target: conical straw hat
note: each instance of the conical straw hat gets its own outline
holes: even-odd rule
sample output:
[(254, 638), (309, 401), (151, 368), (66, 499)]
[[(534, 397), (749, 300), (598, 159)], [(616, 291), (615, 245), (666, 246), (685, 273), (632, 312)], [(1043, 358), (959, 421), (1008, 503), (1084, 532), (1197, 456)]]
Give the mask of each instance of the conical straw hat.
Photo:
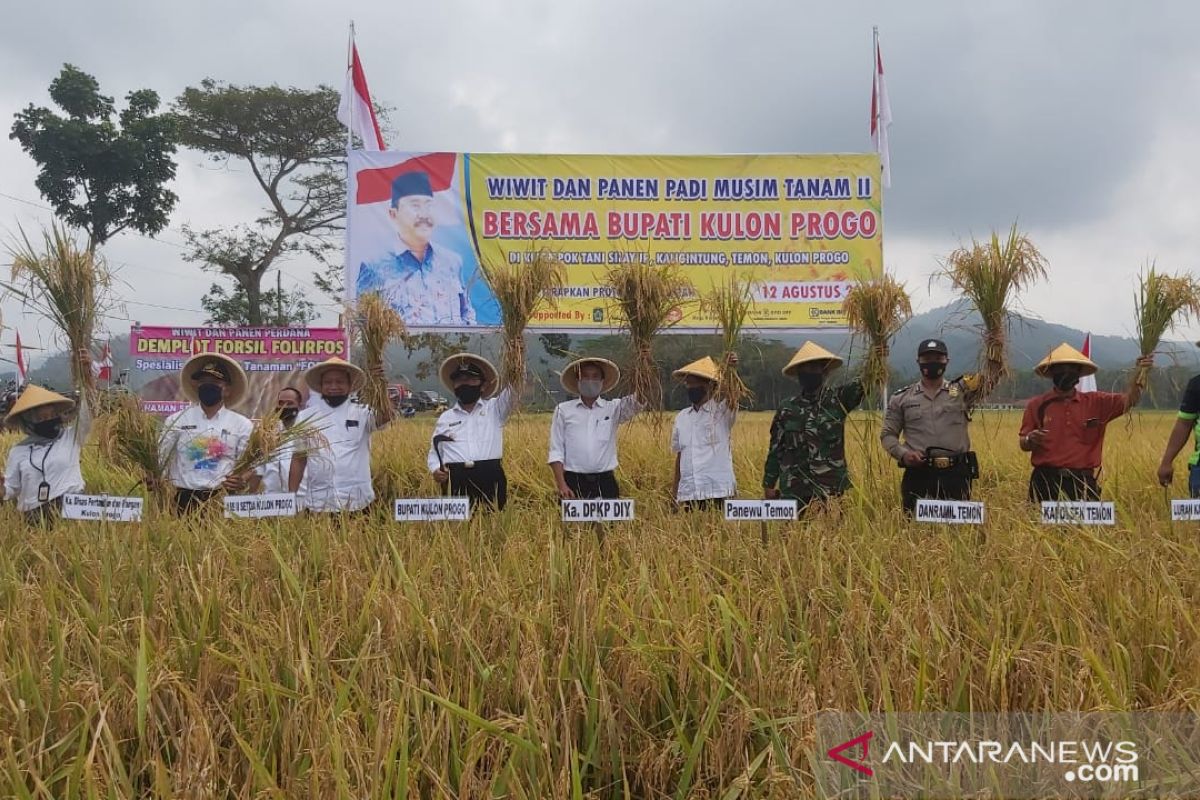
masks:
[(620, 370), (615, 363), (607, 359), (595, 357), (589, 357), (576, 360), (567, 365), (560, 376), (560, 380), (565, 390), (574, 395), (579, 395), (579, 371), (582, 366), (589, 364), (593, 364), (600, 367), (603, 373), (603, 385), (601, 393), (605, 394), (612, 390), (618, 382), (620, 377)]
[(212, 362), (219, 363), (229, 376), (229, 384), (223, 401), (226, 406), (234, 406), (245, 394), (247, 386), (247, 378), (242, 368), (235, 360), (224, 355), (212, 353), (202, 353), (194, 356), (184, 363), (180, 373), (181, 393), (192, 402), (199, 402), (197, 387), (192, 383), (191, 375), (206, 368)]
[(1098, 369), (1095, 363), (1076, 349), (1065, 343), (1062, 343), (1051, 351), (1035, 368), (1035, 374), (1046, 378), (1051, 367), (1060, 364), (1073, 364), (1083, 367), (1081, 375), (1085, 376), (1094, 374)]
[(705, 356), (682, 367), (673, 372), (673, 376), (678, 379), (682, 379), (688, 375), (692, 375), (697, 377), (715, 382), (720, 382), (720, 371), (716, 362), (710, 356)]
[(485, 358), (469, 353), (462, 353), (451, 356), (444, 360), (439, 370), (439, 376), (444, 386), (452, 393), (454, 389), (451, 377), (458, 367), (467, 363), (473, 363), (480, 367), (483, 374), (481, 389), (481, 397), (488, 398), (494, 394), (498, 386), (498, 373), (495, 367)]
[(358, 391), (365, 382), (365, 374), (362, 369), (353, 364), (335, 356), (312, 366), (304, 373), (304, 379), (307, 386), (313, 391), (319, 394), (320, 390), (321, 379), (324, 373), (334, 369), (343, 370), (349, 374), (351, 383), (351, 391)]
[(797, 367), (806, 363), (820, 361), (826, 362), (825, 372), (832, 371), (843, 363), (843, 359), (822, 347), (811, 341), (805, 341), (782, 371), (785, 376), (794, 376)]
[(75, 403), (71, 399), (36, 385), (29, 385), (20, 395), (5, 418), (5, 424), (12, 424), (18, 416), (35, 408), (50, 405), (64, 405), (66, 410), (74, 407)]

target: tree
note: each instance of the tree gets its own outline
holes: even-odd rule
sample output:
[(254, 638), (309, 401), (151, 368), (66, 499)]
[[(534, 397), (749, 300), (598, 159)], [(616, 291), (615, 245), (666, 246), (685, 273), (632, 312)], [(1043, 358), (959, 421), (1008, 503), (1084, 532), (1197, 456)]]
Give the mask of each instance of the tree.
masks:
[(316, 309), (300, 288), (290, 291), (280, 288), (264, 291), (261, 296), (264, 313), (261, 322), (250, 322), (248, 297), (240, 285), (236, 285), (231, 292), (215, 283), (201, 299), (201, 307), (209, 314), (205, 324), (243, 326), (306, 326), (317, 317)]
[(176, 126), (172, 115), (157, 113), (160, 97), (148, 88), (126, 94), (126, 108), (113, 120), (116, 111), (113, 98), (102, 95), (96, 78), (67, 63), (49, 86), (50, 98), (65, 116), (47, 108), (30, 105), (16, 114), (10, 135), (40, 166), (35, 185), (62, 221), (87, 233), (90, 252), (127, 228), (151, 236), (165, 228), (178, 197), (164, 186), (175, 177)]
[(345, 132), (336, 118), (339, 96), (336, 90), (324, 85), (312, 90), (278, 87), (239, 87), (205, 79), (199, 87), (188, 87), (174, 104), (180, 121), (180, 142), (207, 155), (216, 163), (242, 162), (266, 197), (267, 207), (258, 219), (231, 229), (183, 230), (188, 249), (184, 258), (231, 277), (245, 296), (246, 325), (262, 325), (269, 308), (261, 288), (262, 277), (279, 261), (304, 253), (323, 263), (338, 247), (344, 213), (345, 191), (344, 167)]

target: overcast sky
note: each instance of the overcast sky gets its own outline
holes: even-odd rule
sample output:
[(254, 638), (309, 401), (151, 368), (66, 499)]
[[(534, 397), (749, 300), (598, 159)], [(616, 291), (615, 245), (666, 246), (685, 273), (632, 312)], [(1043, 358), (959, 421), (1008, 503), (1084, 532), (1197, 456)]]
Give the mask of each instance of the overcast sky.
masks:
[[(885, 200), (885, 264), (907, 283), (920, 310), (947, 300), (946, 288), (928, 285), (938, 259), (962, 241), (1019, 222), (1051, 262), (1052, 281), (1027, 295), (1026, 308), (1043, 318), (1110, 335), (1130, 332), (1136, 271), (1150, 258), (1169, 271), (1198, 268), (1200, 204), (1194, 189), (1200, 168), (1200, 48), (1195, 47), (1200, 3), (1048, 2), (802, 3), (794, 0), (723, 2), (704, 0), (548, 0), (318, 3), (307, 0), (220, 0), (186, 4), (126, 0), (110, 3), (8, 3), (0, 36), (0, 126), (7, 135), (13, 114), (30, 102), (48, 105), (47, 84), (68, 61), (96, 76), (107, 95), (152, 87), (167, 101), (206, 76), (242, 84), (342, 85), (348, 20), (356, 21), (358, 46), (376, 102), (394, 107), (388, 144), (394, 149), (604, 153), (851, 152), (868, 150), (871, 25), (879, 25), (891, 104), (893, 185)], [(181, 199), (160, 242), (123, 234), (104, 249), (120, 272), (127, 304), (121, 316), (153, 324), (202, 323), (199, 299), (214, 278), (181, 260), (179, 227), (232, 224), (250, 218), (261, 201), (247, 174), (215, 170), (195, 153), (181, 150), (175, 190)], [(0, 230), (47, 220), (31, 160), (6, 136), (0, 146)], [(18, 324), (27, 342), (47, 341), (51, 330), (10, 302), (3, 304), (4, 324)], [(297, 262), (285, 266), (285, 284), (307, 286), (311, 266)], [(127, 330), (128, 320), (114, 319), (111, 331)]]

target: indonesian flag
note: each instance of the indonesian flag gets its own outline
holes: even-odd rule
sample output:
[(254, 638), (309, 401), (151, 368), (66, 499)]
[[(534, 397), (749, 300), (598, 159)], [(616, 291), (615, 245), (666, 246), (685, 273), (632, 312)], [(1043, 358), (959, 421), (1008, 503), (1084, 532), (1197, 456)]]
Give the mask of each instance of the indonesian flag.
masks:
[(386, 149), (371, 100), (365, 76), (356, 45), (351, 43), (351, 62), (348, 66), (344, 89), (342, 93), (337, 116), (339, 121), (361, 140), (363, 149), (370, 151), (380, 151)]
[[(1081, 377), (1076, 387), (1077, 392), (1093, 392), (1097, 391), (1097, 386), (1094, 374)], [(1085, 339), (1081, 349), (1082, 354), (1092, 360), (1090, 340), (1090, 332), (1085, 335)]]
[(19, 331), (17, 331), (15, 345), (15, 360), (17, 368), (19, 384), (23, 386), (28, 382), (28, 371), (25, 359), (20, 336)]
[(92, 362), (92, 372), (94, 377), (99, 380), (111, 381), (113, 363), (111, 353), (110, 344), (106, 342), (100, 359)]
[(877, 28), (874, 35), (874, 63), (871, 108), (870, 133), (873, 147), (880, 155), (882, 171), (882, 185), (889, 189), (891, 181), (890, 158), (888, 140), (888, 129), (892, 123), (892, 114), (887, 93)]

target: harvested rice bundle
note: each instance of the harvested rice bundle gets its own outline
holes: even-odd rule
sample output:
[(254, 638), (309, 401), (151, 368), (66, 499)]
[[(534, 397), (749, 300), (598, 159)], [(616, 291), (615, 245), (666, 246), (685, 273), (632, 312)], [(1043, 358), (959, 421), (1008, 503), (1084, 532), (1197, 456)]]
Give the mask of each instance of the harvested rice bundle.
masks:
[[(736, 353), (742, 329), (753, 305), (753, 282), (748, 278), (742, 279), (732, 274), (725, 282), (716, 285), (700, 302), (701, 312), (715, 320), (720, 330), (724, 354)], [(753, 402), (753, 393), (740, 377), (735, 364), (730, 364), (727, 356), (721, 360), (720, 367), (721, 379), (714, 398), (732, 408)]]
[[(1200, 320), (1200, 282), (1191, 273), (1175, 276), (1160, 274), (1151, 263), (1139, 280), (1139, 291), (1136, 299), (1135, 314), (1139, 343), (1140, 355), (1144, 357), (1152, 355), (1158, 347), (1164, 335), (1178, 325)], [(1139, 364), (1132, 378), (1132, 384), (1144, 389), (1151, 367), (1147, 364)]]
[(392, 340), (404, 336), (406, 332), (404, 321), (377, 293), (369, 293), (359, 297), (352, 316), (359, 344), (359, 357), (367, 377), (359, 392), (360, 399), (372, 409), (386, 408), (391, 401), (388, 395), (386, 380), (383, 376), (385, 349)]
[(889, 378), (888, 362), (891, 340), (912, 315), (911, 301), (904, 285), (885, 273), (878, 279), (860, 281), (850, 290), (844, 303), (848, 324), (855, 333), (865, 338), (868, 348), (861, 369), (862, 383), (871, 391), (878, 391), (880, 398), (885, 393)]

